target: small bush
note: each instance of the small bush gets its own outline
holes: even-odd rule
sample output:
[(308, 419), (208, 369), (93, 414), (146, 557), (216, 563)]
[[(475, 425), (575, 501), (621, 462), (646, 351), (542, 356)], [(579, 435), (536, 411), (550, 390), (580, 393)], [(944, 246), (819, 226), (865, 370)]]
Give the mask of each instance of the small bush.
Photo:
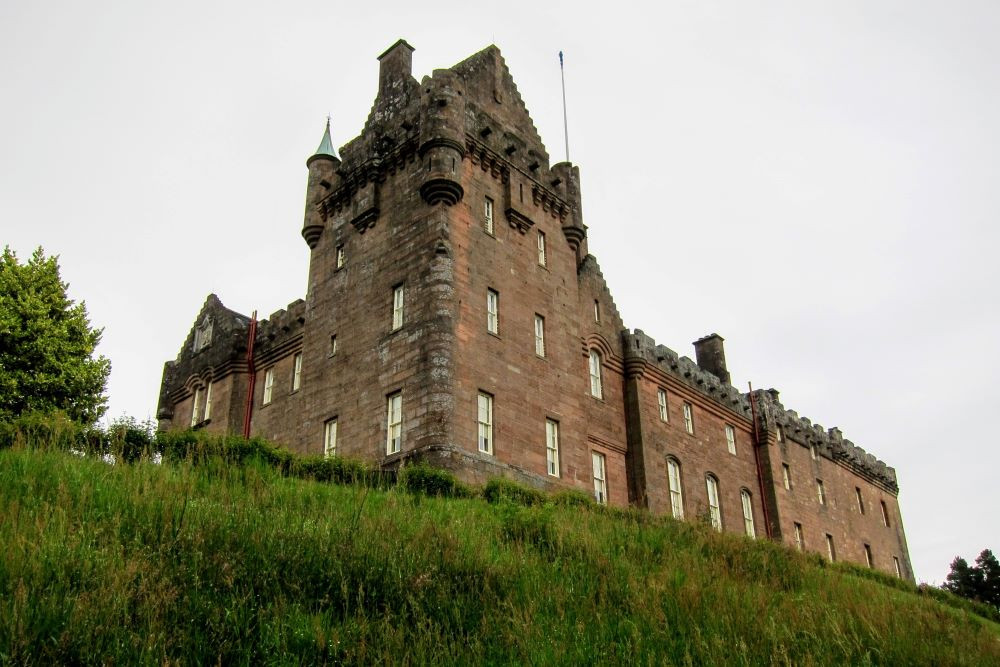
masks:
[(553, 503), (558, 506), (577, 507), (594, 508), (597, 504), (593, 496), (585, 492), (574, 489), (570, 489), (557, 492), (551, 498)]
[(401, 487), (411, 492), (434, 496), (467, 498), (474, 495), (473, 490), (461, 483), (452, 473), (442, 469), (435, 468), (424, 462), (420, 462), (412, 465), (405, 466), (399, 471), (398, 483)]
[(354, 484), (365, 483), (369, 476), (369, 471), (365, 465), (359, 461), (334, 456), (327, 458), (310, 456), (297, 458), (292, 464), (290, 474), (295, 477), (310, 479), (321, 482), (344, 484)]
[(84, 443), (84, 427), (73, 421), (64, 413), (58, 412), (31, 412), (23, 414), (7, 422), (0, 422), (0, 449), (11, 448), (30, 448), (48, 450), (68, 450), (81, 448)]
[(494, 478), (487, 483), (483, 490), (483, 496), (489, 503), (498, 503), (505, 501), (529, 507), (545, 504), (547, 498), (546, 494), (538, 490), (518, 484), (510, 480), (499, 478)]

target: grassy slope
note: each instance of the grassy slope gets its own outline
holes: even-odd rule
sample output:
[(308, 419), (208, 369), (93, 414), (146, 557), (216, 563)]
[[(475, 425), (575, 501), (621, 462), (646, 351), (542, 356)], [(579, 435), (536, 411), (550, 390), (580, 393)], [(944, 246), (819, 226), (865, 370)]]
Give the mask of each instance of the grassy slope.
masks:
[(481, 500), (439, 499), (283, 478), (264, 466), (108, 465), (63, 453), (0, 450), (0, 658), (4, 662), (144, 663), (357, 662), (583, 664), (1000, 664), (1000, 626), (922, 596), (837, 571), (778, 546), (715, 533), (702, 527), (636, 513), (622, 518), (576, 507), (490, 505)]

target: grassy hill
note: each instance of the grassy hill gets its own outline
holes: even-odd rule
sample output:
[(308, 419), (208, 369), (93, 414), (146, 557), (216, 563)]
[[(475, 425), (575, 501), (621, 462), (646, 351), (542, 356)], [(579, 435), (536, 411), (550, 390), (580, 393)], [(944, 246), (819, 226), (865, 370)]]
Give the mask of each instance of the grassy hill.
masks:
[(431, 497), (396, 487), (326, 483), (297, 478), (265, 456), (242, 456), (237, 464), (209, 455), (158, 465), (147, 462), (111, 465), (58, 450), (22, 446), (0, 452), (0, 663), (351, 663), (686, 664), (803, 665), (1000, 664), (1000, 626), (971, 612), (951, 596), (921, 594), (911, 585), (858, 569), (830, 565), (771, 543), (716, 533), (702, 526), (634, 512), (604, 511), (573, 496), (530, 506), (501, 500)]

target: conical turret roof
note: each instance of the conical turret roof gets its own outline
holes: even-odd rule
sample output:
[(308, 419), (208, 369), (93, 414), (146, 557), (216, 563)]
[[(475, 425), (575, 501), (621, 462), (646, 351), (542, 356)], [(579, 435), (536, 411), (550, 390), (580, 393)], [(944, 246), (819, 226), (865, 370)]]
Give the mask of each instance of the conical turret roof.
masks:
[(321, 141), (316, 151), (307, 161), (307, 165), (316, 159), (323, 158), (328, 158), (339, 161), (332, 143), (330, 128), (330, 119), (328, 116), (324, 133)]

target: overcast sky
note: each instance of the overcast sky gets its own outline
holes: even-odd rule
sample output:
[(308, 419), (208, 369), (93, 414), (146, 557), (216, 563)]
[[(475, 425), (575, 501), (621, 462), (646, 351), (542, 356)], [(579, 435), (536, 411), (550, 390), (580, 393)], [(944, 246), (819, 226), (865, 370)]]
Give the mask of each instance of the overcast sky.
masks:
[(565, 51), (571, 158), (581, 168), (584, 211), (590, 242), (626, 324), (693, 358), (691, 341), (714, 330), (724, 336), (734, 385), (779, 388), (784, 405), (844, 435), (897, 469), (903, 518), (918, 580), (940, 582), (957, 553), (971, 560), (986, 546), (1000, 552), (996, 373), (1000, 363), (1000, 272), (996, 259), (1000, 210), (1000, 4), (994, 1), (668, 2), (652, 3), (513, 2), (497, 3), (190, 2), (34, 2), (3, 0), (0, 13), (0, 239), (26, 259), (37, 245), (58, 256), (73, 298), (86, 300), (92, 323), (105, 329), (101, 352), (112, 360), (109, 415), (154, 416), (163, 362), (176, 356), (208, 292), (239, 312), (266, 315), (305, 295), (308, 249), (300, 235), (307, 173), (304, 161), (316, 147), (329, 111), (337, 147), (359, 134), (377, 90), (378, 55), (401, 36), (413, 44), (417, 79), (497, 43), (555, 163), (565, 158), (557, 52)]

